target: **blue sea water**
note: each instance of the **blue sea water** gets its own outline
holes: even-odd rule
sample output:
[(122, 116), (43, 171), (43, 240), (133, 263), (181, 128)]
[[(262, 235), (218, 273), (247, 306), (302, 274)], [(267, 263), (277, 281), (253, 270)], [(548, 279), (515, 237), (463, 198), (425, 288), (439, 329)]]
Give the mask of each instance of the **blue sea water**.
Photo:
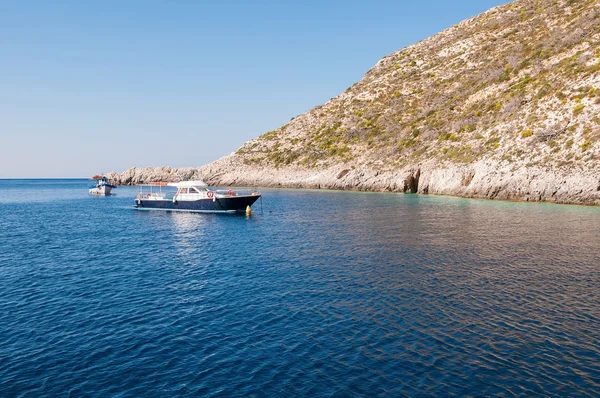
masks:
[(252, 216), (143, 212), (131, 208), (137, 189), (119, 186), (114, 197), (89, 197), (85, 180), (0, 180), (0, 393), (1, 397), (267, 396), (367, 396), (600, 396), (600, 208), (486, 201), (429, 196), (297, 190), (264, 190), (263, 214), (257, 202)]

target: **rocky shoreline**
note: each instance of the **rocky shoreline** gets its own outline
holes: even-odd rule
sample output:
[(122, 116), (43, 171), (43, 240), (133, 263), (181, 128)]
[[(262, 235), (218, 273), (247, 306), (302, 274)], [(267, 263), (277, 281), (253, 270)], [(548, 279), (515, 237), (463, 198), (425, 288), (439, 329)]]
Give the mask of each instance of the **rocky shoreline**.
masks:
[(196, 168), (147, 167), (143, 168), (133, 167), (119, 174), (114, 172), (107, 174), (120, 185), (135, 185), (155, 181), (175, 181), (201, 179), (213, 186), (238, 186), (323, 189), (446, 195), (470, 198), (480, 198), (519, 201), (550, 202), (563, 204), (600, 205), (600, 172), (591, 170), (565, 170), (540, 167), (517, 168), (487, 160), (466, 165), (425, 163), (397, 170), (377, 170), (357, 165), (337, 165), (315, 169), (290, 166), (277, 168), (266, 166), (244, 164), (240, 156), (232, 154), (212, 163)]

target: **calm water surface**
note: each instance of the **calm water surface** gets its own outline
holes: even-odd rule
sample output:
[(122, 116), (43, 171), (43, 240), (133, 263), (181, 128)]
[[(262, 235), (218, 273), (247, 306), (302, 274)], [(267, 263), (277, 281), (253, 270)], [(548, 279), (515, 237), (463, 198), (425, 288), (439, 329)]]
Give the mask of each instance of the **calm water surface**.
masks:
[(0, 396), (124, 396), (491, 396), (600, 396), (600, 208), (497, 202), (426, 196), (292, 190), (264, 190), (264, 214), (257, 203), (253, 217), (134, 211), (131, 207), (137, 189), (119, 186), (114, 197), (90, 197), (84, 180), (0, 180)]

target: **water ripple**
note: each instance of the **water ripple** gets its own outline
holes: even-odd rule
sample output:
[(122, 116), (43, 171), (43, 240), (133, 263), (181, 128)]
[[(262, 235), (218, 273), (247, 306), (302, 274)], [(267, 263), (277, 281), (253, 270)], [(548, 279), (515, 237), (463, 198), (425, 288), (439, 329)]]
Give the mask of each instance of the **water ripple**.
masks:
[(265, 193), (265, 213), (247, 217), (135, 212), (130, 207), (136, 189), (119, 187), (117, 197), (87, 198), (84, 181), (0, 181), (0, 356), (0, 395), (5, 396), (320, 396), (600, 396), (600, 271), (598, 267), (600, 208), (507, 203), (409, 195), (272, 190)]

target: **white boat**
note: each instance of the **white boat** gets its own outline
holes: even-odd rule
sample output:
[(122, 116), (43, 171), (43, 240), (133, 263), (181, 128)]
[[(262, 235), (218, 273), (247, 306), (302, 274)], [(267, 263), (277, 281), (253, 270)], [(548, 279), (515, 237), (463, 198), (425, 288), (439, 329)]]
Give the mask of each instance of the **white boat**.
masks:
[[(186, 181), (174, 183), (160, 182), (147, 183), (150, 192), (144, 192), (142, 186), (135, 200), (134, 207), (138, 210), (155, 210), (212, 213), (224, 213), (249, 212), (252, 204), (262, 196), (256, 190), (247, 192), (232, 189), (220, 190), (211, 189), (204, 181)], [(163, 187), (174, 187), (176, 192), (163, 192)]]
[(95, 175), (89, 180), (93, 182), (89, 187), (89, 193), (94, 195), (103, 196), (110, 196), (113, 188), (116, 188), (116, 185), (113, 184), (110, 179), (109, 179), (104, 176), (99, 175)]

